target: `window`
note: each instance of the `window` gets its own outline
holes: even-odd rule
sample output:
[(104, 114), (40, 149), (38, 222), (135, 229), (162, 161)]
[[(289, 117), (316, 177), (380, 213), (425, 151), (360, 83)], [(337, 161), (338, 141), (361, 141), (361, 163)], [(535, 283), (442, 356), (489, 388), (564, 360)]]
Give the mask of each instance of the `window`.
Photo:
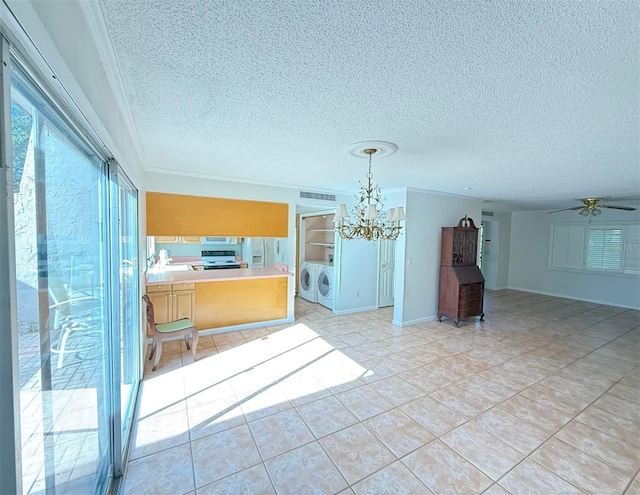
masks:
[(555, 224), (551, 228), (549, 269), (564, 269), (593, 272), (640, 274), (640, 225), (629, 224), (617, 225), (587, 225)]

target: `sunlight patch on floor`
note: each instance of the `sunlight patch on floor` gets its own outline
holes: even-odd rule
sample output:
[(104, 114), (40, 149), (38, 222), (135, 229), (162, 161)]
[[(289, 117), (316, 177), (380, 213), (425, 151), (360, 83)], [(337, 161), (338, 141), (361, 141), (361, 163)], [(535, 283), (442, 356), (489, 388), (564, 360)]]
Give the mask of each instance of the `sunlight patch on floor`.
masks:
[[(167, 420), (154, 419), (152, 428), (165, 428), (175, 436), (189, 431), (218, 431), (238, 422), (243, 416), (249, 421), (290, 407), (292, 402), (320, 394), (328, 388), (345, 385), (371, 372), (367, 370), (324, 340), (320, 335), (303, 323), (299, 323), (287, 328), (206, 358), (186, 366), (144, 379), (139, 411), (139, 423), (150, 422), (155, 416), (166, 415), (188, 408), (189, 425), (175, 425), (167, 429)], [(143, 444), (137, 443), (136, 448), (144, 448)], [(161, 435), (161, 439), (170, 434), (165, 432)]]

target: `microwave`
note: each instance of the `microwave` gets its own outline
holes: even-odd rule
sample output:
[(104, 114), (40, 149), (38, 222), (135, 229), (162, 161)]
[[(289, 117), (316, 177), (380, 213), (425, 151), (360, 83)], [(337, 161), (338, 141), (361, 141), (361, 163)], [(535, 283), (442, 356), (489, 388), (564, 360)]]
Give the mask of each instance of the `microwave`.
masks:
[(221, 237), (207, 236), (203, 236), (202, 239), (202, 244), (238, 244), (238, 237)]

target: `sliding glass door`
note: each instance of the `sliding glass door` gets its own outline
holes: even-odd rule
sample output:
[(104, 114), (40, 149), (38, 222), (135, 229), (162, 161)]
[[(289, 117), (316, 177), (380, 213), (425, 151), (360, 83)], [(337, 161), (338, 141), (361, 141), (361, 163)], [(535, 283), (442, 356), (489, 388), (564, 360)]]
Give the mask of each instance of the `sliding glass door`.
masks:
[(110, 325), (107, 260), (106, 186), (105, 163), (72, 131), (24, 73), (14, 65), (11, 80), (13, 155), (13, 181), (20, 399), (20, 427), (23, 493), (90, 493), (96, 490), (110, 466), (108, 391), (108, 372), (111, 355), (108, 337)]
[(81, 494), (104, 493), (111, 479), (122, 474), (122, 461), (130, 428), (140, 375), (140, 306), (138, 258), (138, 201), (136, 189), (115, 161), (109, 159), (57, 108), (27, 69), (12, 58), (10, 77), (10, 126), (0, 127), (11, 130), (12, 171), (8, 176), (8, 196), (13, 198), (13, 213), (4, 228), (14, 243), (15, 276), (10, 279), (15, 293), (11, 333), (0, 332), (0, 345), (17, 348), (17, 377), (13, 377), (17, 455), (15, 459), (23, 494)]

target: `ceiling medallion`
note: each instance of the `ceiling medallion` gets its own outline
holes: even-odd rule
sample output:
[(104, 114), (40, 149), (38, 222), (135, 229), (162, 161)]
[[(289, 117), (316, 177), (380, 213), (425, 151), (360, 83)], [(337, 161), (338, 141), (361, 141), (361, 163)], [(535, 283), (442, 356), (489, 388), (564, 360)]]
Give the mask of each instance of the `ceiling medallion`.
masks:
[(357, 157), (366, 158), (370, 156), (366, 152), (367, 149), (374, 149), (375, 151), (376, 159), (384, 158), (391, 155), (397, 151), (398, 147), (394, 143), (383, 141), (362, 141), (360, 142), (354, 143), (346, 147), (346, 151), (352, 155)]

